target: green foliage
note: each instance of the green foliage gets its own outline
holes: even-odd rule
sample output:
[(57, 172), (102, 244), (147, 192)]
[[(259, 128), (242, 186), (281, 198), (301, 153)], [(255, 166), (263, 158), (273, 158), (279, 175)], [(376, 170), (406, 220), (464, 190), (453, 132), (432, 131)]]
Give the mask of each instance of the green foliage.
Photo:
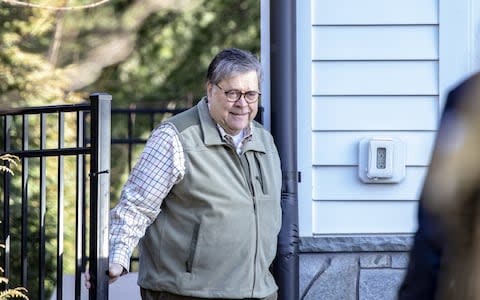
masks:
[[(128, 27), (127, 16), (134, 1), (124, 0), (112, 2), (95, 8), (76, 11), (58, 12), (50, 10), (10, 6), (2, 2), (0, 6), (0, 70), (0, 103), (11, 106), (36, 105), (52, 102), (78, 102), (93, 91), (105, 91), (113, 94), (115, 106), (125, 106), (132, 103), (153, 103), (159, 106), (166, 106), (173, 102), (178, 106), (191, 105), (204, 94), (205, 70), (213, 55), (224, 47), (237, 47), (247, 49), (258, 54), (260, 47), (259, 21), (260, 17), (260, 0), (190, 0), (192, 9), (173, 5), (152, 13), (140, 25), (133, 28)], [(94, 64), (109, 59), (108, 53), (103, 57), (95, 50), (112, 38), (130, 38), (134, 39), (134, 48), (125, 58), (103, 66), (98, 79), (93, 84), (84, 86), (79, 90), (69, 90), (71, 83), (67, 73), (74, 67), (91, 58), (92, 53), (99, 55), (97, 60), (87, 61)], [(85, 68), (76, 79), (90, 76), (89, 72), (98, 72)], [(47, 1), (48, 4), (64, 5), (67, 1)], [(68, 1), (69, 5), (84, 4), (81, 0)]]
[(26, 289), (21, 287), (16, 287), (18, 288), (9, 289), (0, 292), (0, 300), (12, 298), (17, 298), (30, 299), (24, 294), (28, 291)]
[(137, 34), (136, 46), (135, 50), (129, 58), (120, 64), (105, 69), (98, 81), (93, 86), (93, 90), (106, 90), (113, 95), (114, 105), (119, 106), (134, 103), (141, 105), (154, 105), (162, 107), (173, 105), (179, 107), (190, 106), (200, 99), (205, 93), (205, 75), (208, 64), (213, 57), (220, 49), (228, 47), (236, 47), (246, 49), (258, 54), (260, 50), (260, 0), (204, 0), (196, 9), (181, 12), (175, 11), (161, 11), (148, 18)]
[(62, 77), (62, 72), (50, 64), (45, 56), (49, 41), (48, 36), (51, 32), (55, 19), (53, 13), (45, 10), (31, 10), (7, 6), (4, 4), (0, 4), (0, 45), (0, 105), (7, 106), (39, 105), (64, 98), (65, 81)]
[[(0, 156), (0, 160), (5, 161), (16, 166), (19, 159), (17, 158), (19, 157), (9, 154), (5, 154)], [(4, 172), (14, 175), (14, 174), (10, 167), (6, 165), (0, 165), (0, 173)]]

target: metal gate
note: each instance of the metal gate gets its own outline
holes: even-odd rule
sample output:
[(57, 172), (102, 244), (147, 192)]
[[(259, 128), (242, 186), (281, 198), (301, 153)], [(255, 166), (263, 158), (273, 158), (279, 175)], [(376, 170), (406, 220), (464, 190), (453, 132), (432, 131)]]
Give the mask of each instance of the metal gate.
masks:
[[(88, 104), (35, 107), (16, 109), (0, 110), (0, 155), (11, 154), (20, 158), (17, 168), (7, 161), (3, 161), (4, 166), (11, 168), (16, 174), (1, 173), (1, 202), (2, 206), (0, 230), (1, 242), (5, 247), (1, 253), (1, 260), (4, 270), (3, 276), (11, 279), (16, 278), (14, 283), (30, 290), (30, 299), (46, 299), (48, 287), (54, 282), (57, 299), (62, 299), (64, 266), (65, 257), (73, 255), (75, 262), (75, 292), (74, 299), (81, 299), (81, 275), (85, 270), (88, 258), (92, 287), (89, 291), (89, 299), (108, 299), (108, 219), (110, 184), (111, 96), (107, 94), (92, 94)], [(53, 184), (47, 181), (47, 172), (51, 172), (50, 164), (55, 165), (56, 179)], [(65, 249), (65, 239), (73, 234), (74, 249)], [(66, 121), (75, 124), (75, 132), (66, 133)], [(46, 247), (56, 247), (56, 257), (50, 257)], [(50, 142), (54, 136), (57, 143), (48, 144), (47, 137)], [(70, 232), (65, 231), (66, 227), (74, 229)], [(73, 177), (73, 181), (65, 179)]]

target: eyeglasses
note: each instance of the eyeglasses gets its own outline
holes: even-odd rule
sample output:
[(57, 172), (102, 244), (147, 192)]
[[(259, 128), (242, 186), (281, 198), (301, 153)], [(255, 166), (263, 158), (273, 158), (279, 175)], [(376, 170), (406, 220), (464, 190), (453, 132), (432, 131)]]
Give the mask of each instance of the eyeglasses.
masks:
[(224, 92), (228, 102), (235, 102), (239, 100), (243, 95), (245, 100), (245, 101), (250, 104), (256, 102), (261, 94), (260, 92), (254, 91), (249, 91), (243, 92), (234, 89), (226, 91), (221, 87), (217, 84), (216, 85), (217, 87)]

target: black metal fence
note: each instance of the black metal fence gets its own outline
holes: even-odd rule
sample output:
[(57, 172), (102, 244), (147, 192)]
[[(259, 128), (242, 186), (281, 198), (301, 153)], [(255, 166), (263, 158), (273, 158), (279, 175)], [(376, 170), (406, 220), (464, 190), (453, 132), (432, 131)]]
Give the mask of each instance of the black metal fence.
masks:
[[(50, 293), (56, 292), (56, 299), (63, 299), (63, 278), (65, 266), (74, 264), (75, 292), (67, 299), (81, 299), (81, 274), (85, 269), (88, 255), (93, 287), (89, 292), (90, 299), (108, 299), (108, 293), (108, 219), (110, 176), (110, 120), (111, 96), (106, 94), (92, 94), (88, 104), (35, 107), (0, 111), (1, 155), (6, 153), (14, 155), (20, 159), (18, 168), (4, 160), (4, 165), (16, 172), (14, 176), (5, 171), (1, 176), (1, 242), (5, 247), (2, 253), (3, 276), (10, 278), (10, 285), (3, 288), (19, 286), (28, 288), (30, 299), (46, 299)], [(73, 239), (74, 249), (65, 249), (66, 239)], [(55, 172), (54, 180), (48, 181), (47, 172)], [(73, 262), (64, 262), (67, 256), (73, 257)], [(64, 132), (71, 129), (73, 124), (74, 132)], [(56, 248), (54, 256), (52, 248)]]

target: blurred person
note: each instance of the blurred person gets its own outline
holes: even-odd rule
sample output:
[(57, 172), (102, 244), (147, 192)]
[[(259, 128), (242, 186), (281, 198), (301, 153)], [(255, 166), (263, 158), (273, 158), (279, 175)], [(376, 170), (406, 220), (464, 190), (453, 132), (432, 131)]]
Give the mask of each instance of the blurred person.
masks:
[(472, 76), (453, 89), (448, 95), (444, 112), (441, 121), (429, 171), (424, 184), (418, 214), (419, 226), (415, 238), (406, 275), (399, 291), (399, 300), (416, 299), (480, 299), (480, 162), (478, 158), (480, 151), (480, 73)]
[(279, 156), (272, 137), (254, 118), (257, 112), (262, 74), (261, 65), (255, 56), (249, 52), (229, 47), (218, 53), (211, 62), (207, 70), (206, 96), (194, 107), (167, 120), (152, 132), (140, 157), (123, 189), (118, 205), (110, 211), (110, 233), (109, 274), (111, 282), (127, 272), (133, 249), (139, 241), (139, 283), (142, 299), (194, 300), (199, 299), (254, 299), (277, 300), (277, 286), (269, 269), (276, 254), (277, 238), (281, 224), (281, 173)]

